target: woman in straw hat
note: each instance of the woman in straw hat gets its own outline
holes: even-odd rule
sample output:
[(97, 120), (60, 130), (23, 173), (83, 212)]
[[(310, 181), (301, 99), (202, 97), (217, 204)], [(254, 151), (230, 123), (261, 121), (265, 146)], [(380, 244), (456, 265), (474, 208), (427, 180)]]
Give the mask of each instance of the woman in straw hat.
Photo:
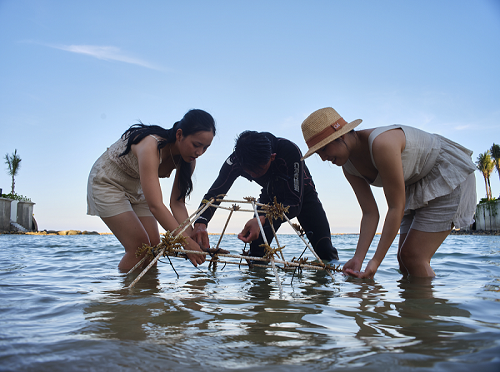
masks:
[[(321, 158), (343, 168), (344, 175), (352, 186), (362, 211), (360, 234), (355, 254), (343, 267), (344, 273), (361, 278), (373, 278), (378, 268), (399, 231), (400, 235), (397, 257), (402, 274), (418, 277), (435, 277), (429, 261), (453, 227), (460, 228), (472, 224), (476, 203), (474, 167), (471, 157), (471, 151), (439, 135), (431, 134), (409, 126), (397, 125), (354, 131), (362, 120), (347, 122), (332, 108), (328, 107), (313, 112), (302, 124), (302, 132), (309, 149), (303, 159), (317, 152)], [(388, 210), (376, 252), (362, 272), (361, 267), (377, 228), (379, 220), (379, 213), (370, 186), (383, 187), (388, 206)]]

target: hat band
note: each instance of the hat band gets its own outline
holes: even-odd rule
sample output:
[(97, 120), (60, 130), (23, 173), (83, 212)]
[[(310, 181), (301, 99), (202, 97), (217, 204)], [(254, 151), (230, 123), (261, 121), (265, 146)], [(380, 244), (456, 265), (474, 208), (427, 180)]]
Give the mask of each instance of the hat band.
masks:
[(328, 126), (320, 132), (316, 134), (306, 141), (307, 146), (310, 148), (314, 146), (332, 134), (339, 130), (345, 125), (348, 123), (341, 117), (338, 119), (333, 123)]

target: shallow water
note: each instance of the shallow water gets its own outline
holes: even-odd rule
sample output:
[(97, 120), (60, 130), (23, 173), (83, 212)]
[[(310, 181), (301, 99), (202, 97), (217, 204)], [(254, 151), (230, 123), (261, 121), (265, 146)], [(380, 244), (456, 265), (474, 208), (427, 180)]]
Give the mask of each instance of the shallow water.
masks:
[[(208, 270), (206, 263), (198, 270), (181, 258), (171, 258), (178, 278), (166, 259), (149, 272), (131, 289), (126, 288), (136, 276), (119, 273), (116, 267), (124, 251), (114, 236), (52, 236), (0, 235), (0, 371), (83, 371), (94, 370), (127, 371), (189, 370), (194, 371), (231, 370), (272, 371), (332, 370), (367, 371), (500, 371), (500, 236), (449, 236), (431, 262), (438, 276), (432, 280), (410, 281), (402, 278), (397, 269), (396, 246), (392, 246), (374, 280), (359, 280), (334, 273), (334, 280), (323, 271), (278, 272), (284, 288), (281, 298), (272, 269), (218, 264), (216, 271)], [(337, 235), (332, 237), (343, 263), (353, 255), (358, 235)], [(300, 255), (305, 246), (297, 236), (279, 235), (287, 260)], [(238, 255), (243, 247), (234, 235), (224, 236), (222, 246)], [(211, 235), (211, 243), (215, 245), (219, 237)]]

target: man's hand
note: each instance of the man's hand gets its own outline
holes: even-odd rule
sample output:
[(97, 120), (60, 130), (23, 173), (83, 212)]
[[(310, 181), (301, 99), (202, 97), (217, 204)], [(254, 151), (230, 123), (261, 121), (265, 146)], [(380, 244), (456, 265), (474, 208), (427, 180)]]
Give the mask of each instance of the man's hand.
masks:
[[(258, 238), (260, 234), (260, 228), (258, 222), (256, 218), (253, 218), (246, 223), (242, 231), (238, 234), (238, 238), (242, 241), (246, 243), (250, 243), (254, 240)], [(265, 217), (263, 216), (259, 216), (262, 226), (265, 222)]]
[(202, 223), (195, 223), (191, 237), (203, 250), (207, 250), (210, 246), (207, 229), (206, 225)]

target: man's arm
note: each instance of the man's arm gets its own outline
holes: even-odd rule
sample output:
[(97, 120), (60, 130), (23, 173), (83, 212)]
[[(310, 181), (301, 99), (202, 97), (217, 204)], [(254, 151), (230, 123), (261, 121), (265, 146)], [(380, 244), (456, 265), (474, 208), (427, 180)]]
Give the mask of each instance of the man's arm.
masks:
[(302, 154), (299, 148), (292, 142), (288, 140), (280, 138), (278, 140), (276, 161), (275, 165), (277, 170), (277, 179), (271, 182), (275, 183), (270, 191), (275, 194), (265, 193), (261, 196), (261, 201), (265, 203), (272, 203), (274, 200), (274, 196), (278, 196), (278, 201), (286, 207), (289, 207), (287, 215), (290, 219), (298, 215), (302, 206), (304, 185), (305, 165), (304, 161), (301, 161)]
[[(240, 174), (231, 161), (229, 157), (224, 163), (221, 168), (218, 176), (204, 197), (204, 200), (209, 200), (223, 194), (225, 195), (228, 192), (235, 180)], [(209, 241), (207, 227), (217, 208), (211, 206), (205, 210), (205, 212), (195, 221), (191, 238), (203, 248), (205, 249), (209, 248)], [(219, 205), (221, 202), (214, 202), (215, 205)], [(202, 206), (203, 202), (199, 204)]]
[[(228, 157), (220, 169), (219, 175), (205, 195), (203, 200), (209, 200), (212, 198), (216, 198), (220, 195), (225, 195), (230, 189), (235, 180), (239, 177), (241, 173), (237, 167), (230, 161), (231, 157)], [(202, 223), (207, 225), (215, 213), (218, 208), (210, 206), (212, 207), (207, 208), (203, 214), (194, 222), (196, 223)], [(213, 205), (219, 205), (221, 202), (214, 202)], [(203, 202), (199, 204), (202, 206)]]

